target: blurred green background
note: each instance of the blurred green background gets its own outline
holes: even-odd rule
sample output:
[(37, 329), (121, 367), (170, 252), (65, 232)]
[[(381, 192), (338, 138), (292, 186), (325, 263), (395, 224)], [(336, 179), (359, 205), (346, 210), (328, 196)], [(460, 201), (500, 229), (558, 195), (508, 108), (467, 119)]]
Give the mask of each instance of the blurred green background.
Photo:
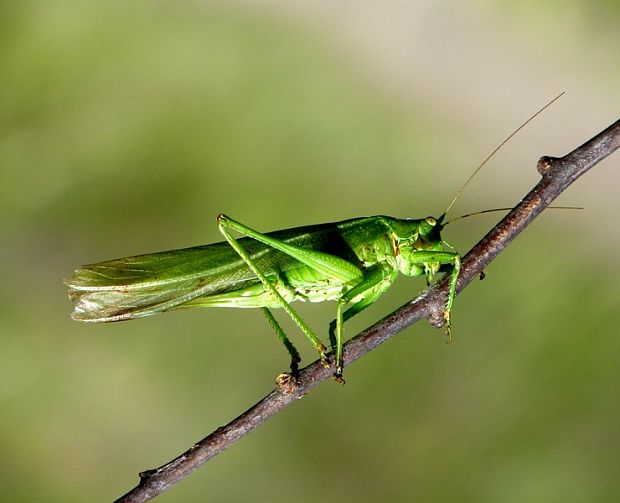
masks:
[[(77, 264), (219, 241), (214, 218), (220, 211), (263, 231), (375, 214), (417, 217), (440, 214), (466, 176), (514, 128), (562, 89), (568, 94), (503, 149), (457, 203), (453, 214), (515, 204), (538, 179), (534, 164), (540, 155), (563, 155), (618, 119), (619, 9), (616, 2), (413, 2), (252, 2), (0, 2), (0, 188), (2, 256), (0, 385), (2, 501), (111, 501), (136, 485), (138, 471), (161, 465), (268, 393), (288, 358), (259, 313), (251, 310), (198, 310), (170, 313), (127, 323), (92, 325), (72, 323), (63, 281)], [(568, 190), (557, 204), (585, 206), (583, 212), (547, 212), (487, 269), (487, 280), (473, 284), (456, 300), (453, 344), (446, 346), (442, 332), (419, 323), (346, 370), (347, 387), (326, 383), (170, 490), (157, 501), (358, 502), (374, 501), (553, 502), (617, 501), (620, 490), (620, 425), (618, 299), (620, 234), (617, 226), (620, 153), (613, 155)], [(350, 323), (348, 335), (354, 334), (424, 289), (423, 279), (402, 279), (378, 304)], [(464, 254), (500, 217), (488, 214), (446, 228), (445, 238)], [(333, 304), (298, 307), (311, 326), (326, 328), (336, 309)], [(293, 334), (308, 363), (316, 357), (301, 336)]]

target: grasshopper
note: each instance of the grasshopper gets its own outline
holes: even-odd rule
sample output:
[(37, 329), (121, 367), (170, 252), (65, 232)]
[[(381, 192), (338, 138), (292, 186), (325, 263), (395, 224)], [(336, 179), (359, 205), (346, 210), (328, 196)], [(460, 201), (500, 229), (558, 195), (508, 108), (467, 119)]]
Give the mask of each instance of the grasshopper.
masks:
[[(283, 308), (316, 349), (322, 362), (327, 366), (331, 364), (322, 341), (290, 305), (295, 301), (312, 302), (337, 301), (336, 316), (329, 329), (330, 346), (335, 355), (335, 379), (343, 383), (343, 323), (373, 304), (393, 283), (400, 274), (413, 277), (425, 276), (428, 286), (439, 269), (448, 270), (450, 275), (449, 289), (443, 316), (446, 333), (450, 337), (453, 306), (462, 258), (441, 236), (447, 213), (469, 183), (493, 155), (526, 124), (556, 100), (558, 96), (520, 126), (485, 159), (461, 187), (441, 216), (415, 219), (402, 219), (379, 215), (263, 233), (257, 231), (225, 215), (217, 216), (218, 229), (226, 241), (213, 244), (117, 259), (83, 266), (75, 270), (73, 278), (65, 281), (71, 299), (75, 304), (72, 319), (85, 322), (109, 322), (133, 319), (181, 308), (210, 307), (260, 308), (291, 357), (291, 375), (297, 375), (300, 355), (272, 313), (271, 308)], [(240, 238), (233, 237), (233, 232), (240, 234)]]

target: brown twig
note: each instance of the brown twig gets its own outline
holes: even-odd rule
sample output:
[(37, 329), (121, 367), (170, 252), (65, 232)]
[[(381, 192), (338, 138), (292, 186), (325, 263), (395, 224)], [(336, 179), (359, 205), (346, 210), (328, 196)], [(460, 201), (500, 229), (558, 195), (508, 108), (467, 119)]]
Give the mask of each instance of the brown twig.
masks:
[[(485, 236), (464, 258), (459, 276), (457, 291), (461, 291), (535, 218), (576, 179), (620, 147), (620, 124), (619, 120), (574, 151), (561, 158), (543, 157), (538, 161), (538, 170), (543, 178), (508, 215)], [(278, 387), (241, 415), (194, 445), (187, 451), (159, 468), (140, 473), (140, 484), (116, 501), (125, 503), (147, 502), (231, 445), (297, 399), (302, 397), (318, 384), (332, 376), (333, 370), (324, 367), (318, 360), (300, 371), (300, 382), (292, 382)], [(435, 326), (441, 326), (448, 287), (448, 278), (444, 277), (427, 291), (350, 340), (345, 347), (345, 365), (350, 364), (402, 330), (425, 317)]]

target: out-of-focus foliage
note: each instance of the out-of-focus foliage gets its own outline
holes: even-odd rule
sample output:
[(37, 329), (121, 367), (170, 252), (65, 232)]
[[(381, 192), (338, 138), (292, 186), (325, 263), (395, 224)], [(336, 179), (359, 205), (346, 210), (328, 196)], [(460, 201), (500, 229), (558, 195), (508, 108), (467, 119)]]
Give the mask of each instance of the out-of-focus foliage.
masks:
[[(220, 240), (213, 219), (222, 211), (258, 229), (269, 230), (379, 213), (417, 217), (441, 213), (459, 184), (494, 145), (561, 88), (568, 96), (512, 142), (470, 187), (453, 214), (512, 203), (536, 182), (535, 161), (540, 154), (562, 155), (616, 119), (618, 69), (604, 56), (618, 51), (617, 23), (595, 23), (587, 2), (544, 9), (489, 2), (468, 10), (455, 4), (395, 3), (379, 10), (363, 3), (181, 2), (6, 2), (0, 3), (0, 216), (2, 248), (0, 402), (2, 492), (6, 501), (110, 501), (137, 483), (137, 472), (161, 464), (245, 409), (271, 389), (275, 375), (287, 367), (287, 355), (257, 311), (195, 310), (110, 325), (82, 325), (69, 320), (70, 305), (61, 282), (78, 264)], [(346, 370), (347, 387), (325, 384), (161, 497), (161, 501), (491, 501), (615, 501), (619, 493), (620, 435), (618, 296), (617, 165), (618, 153), (577, 183), (560, 202), (586, 206), (583, 212), (548, 212), (489, 268), (486, 280), (471, 286), (455, 301), (453, 345), (445, 345), (441, 333), (420, 323)], [(402, 279), (379, 303), (350, 324), (351, 335), (424, 288), (423, 281)], [(463, 221), (445, 230), (446, 239), (464, 253), (495, 220), (487, 216)], [(299, 307), (314, 328), (326, 327), (335, 312), (332, 304)], [(309, 361), (316, 355), (291, 327), (292, 336)], [(618, 15), (616, 3), (606, 2), (607, 19)], [(569, 23), (553, 24), (558, 10)], [(584, 35), (573, 41), (571, 25)]]

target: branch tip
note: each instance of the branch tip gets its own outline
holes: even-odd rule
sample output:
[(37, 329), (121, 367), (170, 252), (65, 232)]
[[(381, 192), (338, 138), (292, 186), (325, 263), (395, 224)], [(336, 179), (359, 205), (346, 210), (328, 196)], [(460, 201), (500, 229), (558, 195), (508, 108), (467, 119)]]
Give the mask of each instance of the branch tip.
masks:
[(537, 165), (537, 170), (540, 174), (544, 176), (546, 174), (551, 170), (553, 166), (559, 159), (554, 157), (548, 156), (543, 156), (538, 160)]

